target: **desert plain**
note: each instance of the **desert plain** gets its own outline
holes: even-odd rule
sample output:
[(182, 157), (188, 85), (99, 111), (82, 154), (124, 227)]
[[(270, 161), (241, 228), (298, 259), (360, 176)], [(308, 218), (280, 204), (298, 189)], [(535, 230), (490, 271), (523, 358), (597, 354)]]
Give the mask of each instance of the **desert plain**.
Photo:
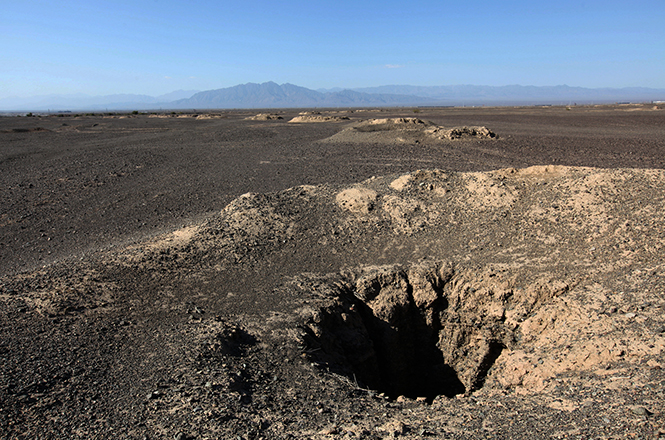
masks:
[(665, 110), (654, 104), (608, 106), (297, 110), (69, 114), (0, 118), (0, 438), (260, 439), (285, 438), (665, 438), (665, 314)]

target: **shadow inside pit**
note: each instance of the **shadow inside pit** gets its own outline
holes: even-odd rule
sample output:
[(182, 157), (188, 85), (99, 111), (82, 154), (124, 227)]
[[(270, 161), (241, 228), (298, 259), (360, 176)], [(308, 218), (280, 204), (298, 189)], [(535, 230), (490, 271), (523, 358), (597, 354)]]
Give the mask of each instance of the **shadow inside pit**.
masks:
[(466, 389), (453, 368), (446, 364), (443, 355), (437, 346), (437, 329), (429, 328), (417, 307), (407, 307), (395, 322), (389, 323), (375, 316), (371, 308), (351, 294), (342, 296), (339, 306), (322, 312), (318, 325), (321, 330), (316, 332), (306, 329), (305, 339), (311, 359), (328, 368), (332, 372), (345, 376), (359, 387), (375, 390), (393, 399), (402, 396), (414, 399), (424, 397), (429, 404), (439, 395), (450, 397), (464, 393)]
[(424, 397), (430, 404), (437, 395), (452, 397), (466, 391), (455, 370), (446, 363), (442, 353), (437, 346), (437, 336), (427, 325), (418, 311), (411, 308), (396, 327), (374, 316), (370, 308), (362, 303), (359, 307), (365, 317), (364, 321), (374, 346), (377, 368), (376, 372), (368, 372), (360, 377), (369, 387), (385, 393), (392, 399), (401, 395), (413, 399)]
[(483, 387), (487, 376), (490, 369), (494, 364), (501, 354), (504, 349), (506, 348), (505, 345), (497, 341), (492, 341), (489, 345), (489, 349), (487, 353), (480, 363), (476, 377), (476, 378), (473, 384), (473, 389), (479, 389)]

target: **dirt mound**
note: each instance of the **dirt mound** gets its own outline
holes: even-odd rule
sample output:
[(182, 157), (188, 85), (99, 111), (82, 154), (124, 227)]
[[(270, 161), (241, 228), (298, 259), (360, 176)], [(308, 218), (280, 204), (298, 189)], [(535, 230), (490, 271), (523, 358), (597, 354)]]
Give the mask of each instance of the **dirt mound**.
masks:
[(249, 120), (257, 120), (261, 121), (270, 120), (279, 120), (283, 119), (283, 117), (279, 115), (275, 114), (266, 114), (262, 113), (254, 116), (251, 116), (244, 119)]
[(401, 127), (408, 126), (415, 126), (434, 125), (424, 121), (417, 118), (411, 118), (401, 117), (399, 118), (384, 118), (372, 119), (360, 122), (356, 127), (373, 127), (380, 126), (379, 130), (380, 129), (397, 129)]
[(324, 140), (328, 142), (373, 142), (377, 143), (396, 142), (403, 143), (444, 141), (462, 139), (495, 139), (497, 135), (485, 127), (474, 127), (464, 126), (448, 128), (442, 127), (430, 122), (415, 118), (403, 118), (388, 118), (372, 119), (359, 122)]
[(311, 114), (307, 115), (296, 116), (287, 122), (291, 123), (307, 123), (330, 122), (334, 122), (347, 121), (351, 118), (344, 116), (330, 116), (324, 115)]
[(224, 115), (220, 114), (201, 114), (196, 116), (196, 119), (200, 120), (203, 119), (220, 119), (225, 117)]
[[(374, 178), (349, 186), (301, 186), (270, 194), (247, 193), (199, 224), (90, 259), (53, 265), (35, 272), (0, 279), (2, 315), (2, 353), (6, 354), (0, 391), (6, 430), (29, 425), (34, 438), (46, 432), (63, 433), (62, 413), (83, 437), (114, 429), (147, 436), (306, 438), (403, 436), (407, 438), (470, 436), (523, 437), (576, 435), (595, 438), (631, 431), (643, 436), (657, 434), (662, 424), (665, 335), (665, 264), (661, 258), (665, 244), (665, 172), (661, 170), (608, 170), (554, 166), (466, 173), (431, 170)], [(412, 121), (397, 124), (427, 125)]]
[(455, 127), (447, 129), (439, 127), (429, 130), (426, 132), (435, 138), (452, 140), (454, 139), (469, 138), (484, 139), (495, 138), (497, 135), (485, 127), (481, 126), (477, 127), (472, 127), (462, 126), (460, 127)]
[[(478, 173), (449, 173), (438, 170), (425, 170), (390, 178), (375, 178), (348, 188), (300, 187), (272, 196), (247, 193), (222, 211), (223, 232), (217, 232), (217, 221), (202, 227), (187, 244), (210, 252), (223, 246), (225, 258), (257, 264), (262, 257), (251, 249), (268, 249), (294, 242), (338, 256), (348, 241), (366, 250), (376, 262), (427, 257), (446, 257), (450, 264), (424, 263), (418, 265), (352, 268), (339, 272), (323, 297), (320, 286), (315, 294), (322, 302), (309, 326), (315, 348), (370, 388), (382, 390), (389, 396), (432, 397), (474, 391), (488, 381), (494, 387), (515, 389), (528, 394), (548, 389), (559, 373), (601, 372), (618, 361), (637, 364), (657, 360), (665, 346), (660, 308), (665, 306), (661, 293), (665, 268), (656, 256), (665, 245), (665, 226), (655, 214), (664, 208), (665, 174), (661, 171), (589, 169), (551, 166)], [(413, 368), (405, 361), (428, 358), (423, 363), (455, 373), (456, 380), (429, 387), (401, 377)], [(362, 346), (356, 355), (345, 352), (352, 339)], [(423, 389), (431, 389), (425, 396), (417, 395)], [(343, 257), (345, 266), (354, 260)], [(407, 257), (401, 249), (412, 249)], [(428, 369), (427, 377), (438, 376)], [(423, 373), (407, 373), (419, 378)]]

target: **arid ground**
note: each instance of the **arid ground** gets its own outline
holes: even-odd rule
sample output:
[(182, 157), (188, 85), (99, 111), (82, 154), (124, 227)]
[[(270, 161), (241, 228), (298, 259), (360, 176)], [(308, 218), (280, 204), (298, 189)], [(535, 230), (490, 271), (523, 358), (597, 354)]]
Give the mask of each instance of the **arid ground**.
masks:
[(0, 438), (270, 439), (275, 438), (665, 438), (665, 408), (665, 110), (651, 104), (583, 107), (465, 108), (295, 111), (236, 111), (189, 114), (59, 115), (0, 119)]

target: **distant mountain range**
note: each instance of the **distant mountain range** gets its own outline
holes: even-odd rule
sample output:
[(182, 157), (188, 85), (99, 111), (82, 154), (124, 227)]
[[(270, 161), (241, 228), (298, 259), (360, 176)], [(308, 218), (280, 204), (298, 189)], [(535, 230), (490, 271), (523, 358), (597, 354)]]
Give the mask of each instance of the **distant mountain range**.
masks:
[(0, 111), (55, 111), (149, 110), (218, 109), (344, 107), (395, 106), (443, 106), (518, 105), (557, 105), (603, 103), (665, 101), (665, 89), (639, 88), (593, 88), (571, 87), (566, 85), (541, 87), (513, 85), (503, 86), (477, 86), (471, 85), (429, 86), (392, 85), (354, 89), (324, 89), (314, 90), (290, 84), (278, 85), (272, 81), (260, 84), (249, 83), (227, 88), (205, 91), (181, 90), (157, 97), (126, 94), (90, 97), (85, 95), (52, 95), (29, 98), (0, 98)]
[(200, 92), (187, 99), (178, 100), (172, 103), (178, 108), (266, 108), (323, 107), (383, 106), (416, 105), (425, 101), (433, 103), (435, 101), (427, 98), (386, 93), (365, 93), (346, 89), (333, 92), (321, 92), (290, 84), (279, 85), (273, 82), (268, 82), (261, 84), (250, 83), (227, 88)]

